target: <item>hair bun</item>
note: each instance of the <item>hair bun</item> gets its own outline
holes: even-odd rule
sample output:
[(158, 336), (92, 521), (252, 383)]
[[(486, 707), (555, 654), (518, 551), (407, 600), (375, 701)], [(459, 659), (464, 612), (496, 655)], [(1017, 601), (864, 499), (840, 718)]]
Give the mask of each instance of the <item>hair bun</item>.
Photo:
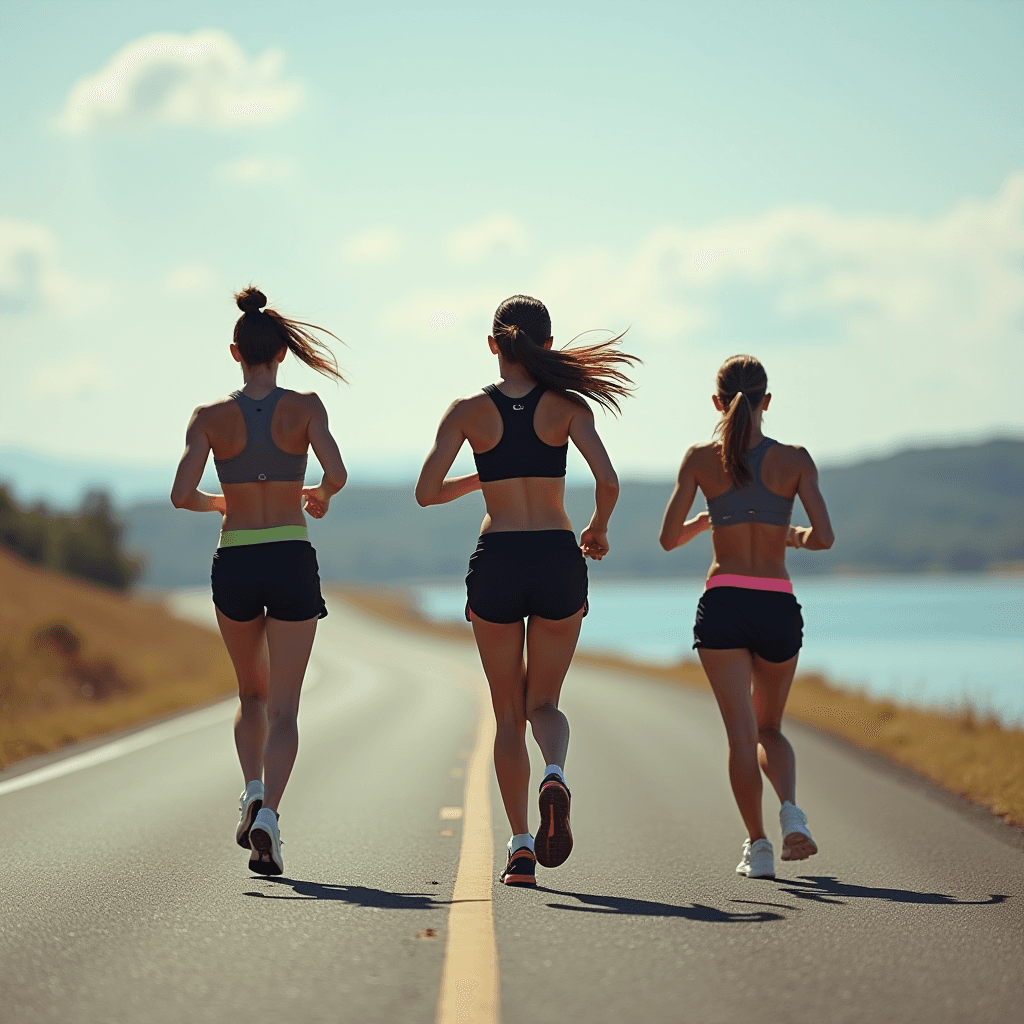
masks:
[(253, 286), (249, 286), (235, 295), (235, 300), (238, 307), (244, 313), (254, 313), (258, 312), (267, 305), (267, 298), (259, 289)]

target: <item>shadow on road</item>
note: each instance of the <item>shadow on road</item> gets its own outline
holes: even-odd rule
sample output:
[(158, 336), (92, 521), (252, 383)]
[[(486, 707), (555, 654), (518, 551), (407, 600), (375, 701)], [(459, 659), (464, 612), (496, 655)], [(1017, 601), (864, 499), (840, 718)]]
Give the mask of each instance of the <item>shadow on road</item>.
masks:
[(281, 876), (262, 878), (265, 882), (290, 887), (294, 895), (250, 891), (243, 894), (254, 898), (285, 900), (325, 900), (343, 902), (352, 905), (378, 909), (407, 910), (439, 909), (450, 905), (450, 900), (436, 900), (429, 894), (396, 893), (362, 886), (329, 884), (291, 879)]
[(832, 904), (843, 904), (847, 901), (840, 897), (875, 899), (904, 904), (965, 905), (985, 906), (1003, 903), (1009, 896), (991, 894), (986, 899), (973, 901), (961, 900), (945, 894), (890, 888), (878, 888), (845, 883), (832, 876), (801, 876), (797, 879), (780, 880), (781, 892), (803, 899)]
[(573, 898), (586, 905), (578, 906), (560, 903), (548, 903), (549, 908), (589, 913), (660, 917), (674, 917), (712, 923), (744, 923), (784, 920), (784, 915), (768, 911), (757, 911), (736, 913), (698, 904), (678, 905), (621, 897), (557, 891), (538, 886), (536, 891)]

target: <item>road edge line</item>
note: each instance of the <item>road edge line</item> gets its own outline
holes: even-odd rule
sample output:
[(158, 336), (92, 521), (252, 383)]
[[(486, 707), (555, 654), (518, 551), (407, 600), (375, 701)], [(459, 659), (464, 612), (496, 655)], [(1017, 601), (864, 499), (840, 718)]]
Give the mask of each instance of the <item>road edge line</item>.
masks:
[(447, 941), (438, 1003), (437, 1024), (500, 1024), (499, 972), (493, 917), (493, 871), (494, 849), (490, 796), (491, 766), (495, 724), (489, 704), (482, 705), (475, 745), (467, 767), (460, 858), (449, 912)]

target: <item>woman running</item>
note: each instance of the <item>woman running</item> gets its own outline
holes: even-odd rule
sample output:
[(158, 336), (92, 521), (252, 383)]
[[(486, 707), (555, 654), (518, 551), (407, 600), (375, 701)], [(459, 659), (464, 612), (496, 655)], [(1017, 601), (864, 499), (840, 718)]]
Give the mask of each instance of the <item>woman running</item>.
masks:
[[(242, 313), (235, 325), (231, 354), (241, 366), (244, 386), (224, 399), (196, 409), (187, 428), (185, 449), (170, 496), (175, 507), (223, 515), (219, 546), (213, 558), (212, 588), (218, 623), (238, 679), (240, 705), (235, 717), (234, 737), (245, 781), (235, 842), (250, 851), (249, 870), (265, 875), (284, 873), (277, 810), (298, 750), (297, 715), (300, 692), (318, 621), (328, 613), (321, 595), (316, 555), (307, 538), (303, 509), (318, 520), (327, 513), (331, 497), (343, 488), (347, 475), (337, 444), (330, 433), (325, 407), (315, 393), (297, 393), (276, 386), (277, 371), (287, 352), (331, 379), (343, 380), (330, 349), (309, 331), (323, 329), (287, 319), (268, 307), (265, 295), (251, 286), (234, 297)], [(216, 495), (197, 490), (211, 449), (224, 494)], [(311, 445), (323, 469), (323, 479), (317, 487), (303, 487), (308, 449)]]
[[(802, 644), (802, 619), (785, 566), (786, 546), (825, 551), (833, 545), (833, 532), (813, 461), (805, 449), (776, 442), (762, 434), (762, 417), (770, 402), (765, 369), (755, 357), (740, 355), (729, 358), (718, 372), (714, 407), (723, 414), (716, 430), (718, 441), (691, 447), (683, 459), (675, 489), (665, 514), (659, 542), (668, 551), (684, 544), (710, 527), (714, 556), (694, 624), (695, 647), (718, 702), (728, 735), (730, 783), (748, 834), (737, 872), (752, 878), (774, 878), (774, 853), (764, 830), (761, 809), (763, 768), (781, 802), (782, 860), (802, 860), (818, 852), (804, 814), (795, 803), (795, 762), (793, 750), (781, 731), (781, 721)], [(799, 496), (812, 526), (789, 526), (795, 495)], [(707, 499), (707, 511), (686, 521), (698, 487)]]
[[(507, 885), (534, 886), (536, 862), (550, 868), (562, 864), (571, 853), (570, 796), (564, 773), (570, 728), (557, 703), (587, 609), (586, 556), (600, 561), (608, 552), (607, 525), (618, 495), (618, 482), (585, 397), (616, 413), (632, 382), (618, 367), (639, 361), (614, 349), (622, 335), (603, 343), (554, 350), (549, 312), (540, 300), (519, 294), (504, 301), (495, 313), (489, 347), (498, 358), (499, 382), (452, 404), (444, 416), (415, 488), (420, 506), (445, 503), (480, 489), (487, 505), (478, 545), (469, 562), (467, 610), (491, 693), (497, 728), (494, 749), (496, 774), (512, 833), (501, 881)], [(585, 457), (596, 480), (596, 510), (578, 545), (562, 503), (569, 438)], [(528, 828), (529, 759), (525, 739), (528, 720), (546, 763), (540, 790), (540, 828), (535, 842)], [(446, 476), (465, 440), (472, 446), (478, 473), (451, 479)]]

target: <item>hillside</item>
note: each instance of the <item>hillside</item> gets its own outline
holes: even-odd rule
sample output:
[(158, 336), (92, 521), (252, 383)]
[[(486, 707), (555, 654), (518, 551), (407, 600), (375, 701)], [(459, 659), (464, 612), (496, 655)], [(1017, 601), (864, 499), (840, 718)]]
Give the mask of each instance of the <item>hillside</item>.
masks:
[[(822, 471), (821, 482), (836, 527), (837, 543), (829, 553), (793, 552), (791, 564), (796, 573), (823, 573), (845, 570), (884, 572), (975, 570), (1024, 559), (1024, 441), (1004, 440), (971, 446), (914, 450)], [(421, 509), (415, 504), (411, 487), (363, 487), (353, 484), (336, 499), (326, 520), (309, 523), (324, 579), (376, 581), (462, 576), (484, 511), (479, 493), (447, 505)], [(612, 523), (610, 558), (591, 566), (592, 578), (676, 576), (704, 573), (711, 557), (708, 535), (667, 556), (656, 540), (672, 484), (625, 481)], [(137, 504), (123, 511), (127, 545), (144, 556), (147, 570), (142, 582), (153, 587), (206, 584), (219, 528), (219, 517), (179, 511), (162, 502)], [(566, 507), (578, 530), (594, 510), (590, 488), (567, 488)], [(795, 523), (806, 522), (798, 503)]]
[(233, 671), (218, 634), (173, 618), (158, 604), (133, 598), (32, 565), (0, 549), (0, 767), (19, 759), (150, 719), (230, 693), (235, 685)]

